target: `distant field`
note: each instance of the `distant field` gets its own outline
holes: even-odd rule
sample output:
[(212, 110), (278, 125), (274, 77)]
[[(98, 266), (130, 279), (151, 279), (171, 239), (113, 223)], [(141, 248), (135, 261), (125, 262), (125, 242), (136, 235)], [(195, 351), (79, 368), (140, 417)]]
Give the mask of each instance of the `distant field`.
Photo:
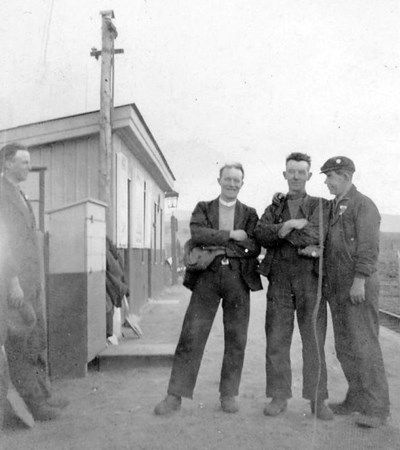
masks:
[(380, 254), (378, 268), (381, 286), (380, 303), (381, 308), (393, 313), (400, 315), (400, 297), (399, 276), (399, 272), (397, 252), (400, 251), (400, 233), (395, 233), (381, 232), (380, 247)]

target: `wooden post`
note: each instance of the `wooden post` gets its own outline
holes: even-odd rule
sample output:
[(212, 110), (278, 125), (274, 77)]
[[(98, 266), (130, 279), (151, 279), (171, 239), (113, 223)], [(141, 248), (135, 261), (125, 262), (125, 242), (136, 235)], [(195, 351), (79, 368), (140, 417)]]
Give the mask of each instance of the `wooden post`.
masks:
[(106, 215), (106, 228), (108, 237), (112, 237), (112, 197), (111, 178), (113, 163), (112, 124), (113, 96), (113, 75), (114, 53), (114, 41), (117, 36), (117, 29), (111, 21), (114, 16), (113, 10), (99, 12), (102, 16), (102, 47), (101, 54), (102, 58), (101, 62), (100, 113), (99, 123), (100, 131), (100, 199), (107, 204)]
[(171, 266), (172, 276), (171, 284), (175, 286), (178, 282), (177, 261), (177, 241), (176, 234), (178, 227), (178, 221), (176, 217), (172, 214), (171, 217), (171, 252), (172, 262)]

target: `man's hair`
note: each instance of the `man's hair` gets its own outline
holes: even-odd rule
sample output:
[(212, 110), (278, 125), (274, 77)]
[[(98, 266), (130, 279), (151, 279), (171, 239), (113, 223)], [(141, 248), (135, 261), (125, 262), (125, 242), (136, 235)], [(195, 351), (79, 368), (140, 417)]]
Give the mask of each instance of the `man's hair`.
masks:
[(304, 153), (296, 152), (294, 152), (289, 155), (288, 155), (286, 159), (286, 163), (290, 160), (299, 161), (303, 161), (307, 162), (308, 166), (311, 167), (311, 157), (308, 155)]
[(14, 142), (16, 143), (5, 144), (0, 151), (0, 166), (2, 166), (4, 162), (4, 161), (8, 161), (12, 160), (15, 156), (18, 150), (28, 150), (27, 146)]
[(15, 156), (18, 150), (28, 150), (28, 147), (24, 145), (17, 142), (13, 142), (15, 143), (11, 143), (7, 144), (1, 148), (0, 153), (0, 173), (3, 173), (4, 169), (4, 165), (5, 161), (11, 161)]
[(219, 175), (219, 176), (221, 179), (224, 168), (225, 169), (229, 169), (234, 168), (240, 170), (242, 173), (242, 178), (244, 178), (244, 170), (242, 164), (238, 162), (228, 162), (230, 163), (226, 163), (220, 168)]

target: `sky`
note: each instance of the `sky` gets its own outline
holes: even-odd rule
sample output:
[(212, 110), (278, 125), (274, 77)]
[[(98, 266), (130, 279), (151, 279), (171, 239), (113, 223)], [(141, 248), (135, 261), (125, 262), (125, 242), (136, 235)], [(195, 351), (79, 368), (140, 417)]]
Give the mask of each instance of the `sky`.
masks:
[(101, 48), (101, 11), (112, 9), (115, 15), (114, 23), (118, 31), (115, 47), (124, 49), (124, 54), (115, 55), (115, 106), (133, 102), (137, 105), (175, 175), (180, 209), (192, 210), (198, 201), (215, 198), (219, 192), (217, 181), (219, 167), (228, 161), (239, 160), (245, 167), (245, 182), (239, 198), (262, 213), (276, 191), (286, 191), (287, 187), (282, 175), (286, 156), (293, 151), (307, 152), (312, 158), (312, 177), (308, 184), (308, 193), (331, 198), (318, 169), (331, 156), (344, 155), (353, 159), (357, 168), (353, 182), (361, 191), (373, 199), (383, 214), (400, 214), (400, 192), (398, 178), (400, 167), (400, 3), (396, 0), (116, 0), (15, 0), (1, 5), (0, 41), (5, 55), (0, 73), (0, 129), (96, 110), (100, 104), (100, 62), (89, 55), (92, 47)]

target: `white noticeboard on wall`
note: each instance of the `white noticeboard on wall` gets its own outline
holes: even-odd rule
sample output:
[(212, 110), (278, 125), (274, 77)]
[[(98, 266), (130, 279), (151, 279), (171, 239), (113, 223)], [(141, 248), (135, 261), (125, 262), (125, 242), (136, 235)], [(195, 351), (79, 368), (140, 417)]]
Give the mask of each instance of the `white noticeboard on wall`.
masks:
[(122, 248), (127, 248), (128, 244), (128, 158), (122, 153), (116, 153), (116, 184), (117, 182), (116, 191), (116, 241), (117, 247)]

